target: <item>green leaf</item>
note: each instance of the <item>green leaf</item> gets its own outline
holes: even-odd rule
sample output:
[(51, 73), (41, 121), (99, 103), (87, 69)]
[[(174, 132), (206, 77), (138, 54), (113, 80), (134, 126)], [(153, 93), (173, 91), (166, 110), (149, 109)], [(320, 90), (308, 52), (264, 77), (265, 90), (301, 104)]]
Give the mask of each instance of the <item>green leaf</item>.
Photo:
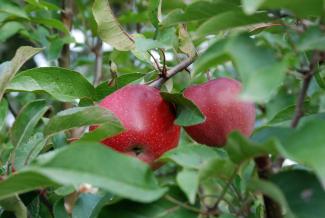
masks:
[(276, 92), (279, 86), (281, 85), (284, 78), (287, 65), (286, 59), (282, 60), (281, 62), (276, 59), (274, 53), (269, 49), (255, 45), (254, 41), (246, 34), (242, 34), (237, 36), (218, 41), (209, 47), (206, 52), (199, 57), (195, 63), (195, 72), (200, 72), (205, 71), (212, 67), (225, 62), (228, 60), (232, 60), (240, 75), (241, 76), (244, 88), (242, 95), (243, 98), (251, 101), (264, 102), (268, 101)]
[[(43, 147), (45, 143), (42, 137), (38, 137), (31, 139), (31, 137), (34, 131), (36, 126), (45, 113), (49, 108), (45, 100), (38, 100), (25, 105), (22, 109), (16, 119), (12, 127), (11, 132), (11, 140), (15, 148), (12, 154), (12, 161), (16, 170), (18, 170), (28, 163), (31, 158), (34, 158)], [(31, 156), (31, 154), (37, 145), (40, 147), (34, 152), (38, 151), (36, 155)], [(18, 160), (15, 159), (18, 154)]]
[[(71, 185), (78, 186), (84, 183), (89, 183), (94, 186), (122, 197), (141, 202), (151, 202), (157, 200), (166, 192), (166, 188), (161, 188), (158, 184), (153, 174), (148, 165), (137, 159), (117, 152), (101, 144), (88, 142), (79, 142), (55, 151), (42, 155), (31, 165), (19, 173), (15, 174), (0, 182), (0, 199), (10, 196), (14, 194), (21, 193), (41, 187), (49, 186), (54, 184)], [(114, 170), (111, 169), (114, 165)]]
[(61, 8), (54, 4), (47, 2), (43, 0), (26, 0), (26, 2), (27, 2), (38, 8), (40, 8), (44, 10), (54, 10), (58, 11), (62, 9)]
[[(272, 125), (281, 123), (282, 122), (289, 121), (289, 120), (291, 121), (294, 115), (296, 107), (296, 105), (291, 105), (278, 112), (269, 122), (268, 124)], [(304, 116), (306, 116), (314, 114), (318, 112), (318, 106), (313, 106), (309, 101), (305, 101), (304, 106), (303, 104), (304, 112)]]
[(62, 49), (65, 43), (66, 44), (67, 44), (75, 42), (74, 38), (73, 38), (69, 36), (61, 37), (63, 36), (58, 36), (53, 39), (52, 39), (48, 48), (47, 58), (49, 61), (52, 60), (57, 60), (59, 57), (61, 53)]
[(94, 17), (98, 26), (98, 34), (101, 39), (112, 46), (117, 50), (126, 51), (134, 49), (134, 42), (132, 38), (124, 31), (114, 16), (109, 4), (108, 0), (95, 0), (94, 4), (92, 9)]
[(188, 210), (173, 204), (166, 200), (162, 199), (158, 201), (151, 204), (141, 204), (128, 201), (123, 201), (116, 204), (105, 207), (100, 213), (99, 218), (115, 217), (122, 218), (152, 218), (156, 217), (163, 218), (197, 218), (198, 214), (192, 212)]
[(17, 72), (27, 60), (42, 50), (42, 49), (38, 48), (34, 48), (29, 46), (22, 46), (17, 50), (15, 55), (13, 59), (10, 61), (0, 64), (0, 101), (5, 91), (5, 90), (12, 79)]
[(52, 181), (48, 178), (35, 172), (26, 171), (22, 171), (20, 172), (15, 174), (11, 176), (10, 176), (4, 180), (0, 181), (0, 200), (3, 199), (14, 196), (14, 195), (23, 193), (41, 188), (44, 188), (52, 185), (56, 185), (56, 183)]
[(324, 160), (325, 150), (325, 135), (323, 131), (325, 127), (325, 120), (312, 120), (305, 123), (301, 126), (293, 133), (283, 140), (281, 149), (284, 156), (292, 160), (305, 164), (313, 169), (316, 173), (320, 179), (324, 188), (325, 186), (325, 164)]
[(52, 118), (49, 121), (45, 128), (44, 132), (46, 136), (50, 136), (54, 134), (58, 133), (62, 131), (72, 129), (78, 127), (86, 126), (94, 124), (109, 124), (108, 128), (111, 130), (110, 134), (105, 135), (107, 136), (116, 134), (123, 130), (122, 126), (118, 119), (114, 115), (113, 113), (106, 109), (96, 106), (90, 106), (88, 107), (80, 107), (68, 109), (60, 112)]
[(99, 213), (102, 208), (107, 203), (112, 200), (112, 195), (110, 194), (101, 194), (103, 193), (98, 194), (82, 193), (78, 198), (74, 206), (72, 213), (72, 218), (97, 218)]
[(218, 217), (220, 218), (237, 218), (235, 216), (228, 214), (222, 214), (222, 215)]
[(55, 203), (53, 206), (53, 210), (54, 218), (71, 218), (71, 217), (67, 212), (64, 206), (64, 198), (62, 198), (56, 202)]
[(176, 111), (177, 115), (176, 116), (175, 124), (182, 126), (190, 126), (195, 125), (201, 123), (205, 121), (205, 117), (202, 113), (192, 101), (184, 97), (183, 94), (179, 93), (173, 93), (161, 92), (161, 96), (167, 101), (172, 103), (176, 105)]
[(159, 22), (158, 15), (158, 11), (159, 5), (160, 5), (162, 0), (152, 0), (151, 2), (150, 0), (148, 12), (148, 17), (151, 22), (156, 29), (158, 29)]
[(322, 217), (325, 213), (325, 209), (323, 205), (325, 204), (325, 192), (322, 186), (315, 175), (310, 172), (303, 170), (293, 170), (281, 172), (271, 177), (271, 181), (275, 183), (281, 190), (285, 197), (291, 210), (297, 217), (302, 218), (317, 218)]
[(19, 197), (19, 196), (16, 195), (6, 199), (0, 200), (0, 206), (5, 210), (10, 211), (15, 213), (16, 218), (27, 218), (27, 209), (26, 207)]
[(190, 57), (193, 57), (197, 55), (196, 49), (193, 43), (189, 33), (188, 34), (187, 28), (185, 24), (181, 24), (179, 25), (178, 34), (179, 40), (180, 42), (179, 49)]
[(278, 187), (272, 183), (268, 181), (264, 180), (252, 179), (247, 184), (249, 189), (255, 192), (260, 192), (266, 195), (271, 198), (275, 201), (279, 203), (286, 211), (286, 218), (295, 218), (290, 209), (287, 201), (284, 195)]
[(76, 99), (86, 98), (93, 99), (95, 98), (95, 90), (91, 83), (84, 78), (80, 73), (66, 69), (57, 67), (45, 67), (41, 68), (36, 68), (24, 71), (19, 74), (15, 77), (7, 88), (8, 90), (15, 91), (23, 91), (34, 92), (43, 91), (49, 94), (55, 98), (60, 101), (69, 102), (73, 101)]
[(0, 102), (0, 130), (2, 129), (5, 124), (6, 118), (7, 118), (8, 110), (8, 103), (6, 99), (2, 99)]
[(249, 14), (255, 13), (257, 10), (261, 8), (266, 9), (287, 9), (294, 13), (296, 16), (301, 17), (317, 16), (322, 14), (323, 12), (323, 1), (321, 0), (299, 0), (299, 2), (295, 1), (287, 0), (255, 0), (257, 1), (251, 0), (242, 0), (243, 4), (244, 11)]
[(227, 30), (233, 28), (250, 25), (253, 24), (261, 23), (269, 21), (271, 19), (266, 15), (268, 14), (262, 13), (258, 14), (249, 16), (245, 14), (240, 10), (231, 10), (233, 11), (228, 11), (217, 15), (209, 19), (201, 25), (199, 27), (196, 32), (198, 36), (203, 36), (211, 34), (216, 34), (219, 32), (223, 30)]
[(255, 131), (251, 138), (253, 142), (257, 143), (258, 144), (266, 144), (271, 141), (273, 140), (277, 140), (278, 142), (285, 143), (285, 141), (289, 136), (290, 135), (294, 133), (295, 129), (290, 128), (286, 127), (264, 127)]
[(204, 180), (213, 177), (215, 177), (223, 179), (228, 179), (232, 177), (236, 169), (236, 165), (227, 157), (228, 158), (222, 157), (216, 157), (204, 162), (200, 168), (199, 172), (200, 174), (200, 180)]
[(104, 81), (95, 88), (96, 94), (96, 100), (99, 101), (103, 99), (107, 96), (111, 94), (118, 89), (116, 87), (115, 85), (109, 85), (109, 81)]
[(130, 83), (139, 79), (145, 76), (145, 74), (141, 73), (127, 73), (129, 74), (124, 74), (116, 78), (116, 85), (117, 89), (119, 89)]
[(247, 14), (252, 14), (256, 12), (258, 8), (262, 5), (265, 0), (241, 0), (244, 12)]
[(134, 56), (140, 60), (147, 63), (152, 64), (150, 59), (151, 57), (147, 50), (142, 49), (140, 44), (140, 47), (136, 45), (136, 41), (140, 40), (139, 41), (141, 42), (142, 40), (146, 40), (146, 37), (142, 34), (135, 33), (131, 35), (131, 36), (134, 41), (134, 47), (131, 51)]
[(172, 161), (183, 167), (193, 169), (200, 169), (200, 166), (211, 159), (212, 159), (219, 156), (218, 152), (212, 148), (202, 145), (194, 144), (190, 144), (185, 146), (180, 146), (165, 153), (160, 157), (160, 160), (165, 161)]
[(9, 144), (2, 143), (1, 145), (0, 143), (0, 160), (2, 169), (0, 168), (1, 171), (0, 172), (2, 173), (7, 171), (7, 169), (4, 169), (5, 166), (10, 157), (11, 153), (14, 148), (13, 145)]
[(140, 37), (137, 37), (135, 41), (135, 45), (137, 50), (142, 52), (157, 48), (166, 48), (164, 49), (170, 48), (169, 46), (164, 44), (161, 42), (157, 40), (152, 39), (148, 39)]
[(4, 0), (0, 1), (0, 12), (6, 13), (12, 16), (19, 17), (17, 18), (29, 19), (29, 18), (25, 11), (21, 8), (13, 4), (11, 4), (6, 1), (2, 1)]
[(114, 82), (114, 85), (110, 86), (108, 81), (106, 81), (102, 83), (96, 87), (96, 92), (97, 96), (96, 101), (101, 100), (118, 89), (123, 87), (128, 84), (137, 80), (143, 77), (146, 74), (138, 73), (127, 73), (129, 74), (124, 74), (116, 78)]
[(312, 27), (303, 33), (301, 37), (297, 43), (297, 48), (299, 51), (303, 51), (318, 50), (324, 50), (325, 48), (324, 44), (325, 42), (325, 36), (323, 32), (317, 27)]
[(179, 40), (176, 33), (176, 28), (174, 27), (169, 27), (165, 28), (161, 28), (158, 33), (157, 37), (157, 41), (165, 45), (170, 48), (177, 47), (178, 47), (178, 42)]
[(29, 138), (29, 140), (17, 149), (16, 149), (12, 155), (13, 160), (14, 162), (14, 166), (17, 171), (21, 170), (24, 166), (28, 165), (34, 159), (35, 159), (46, 143), (46, 139), (44, 139), (44, 137), (42, 133), (38, 132), (36, 134)]
[(49, 108), (45, 100), (38, 100), (33, 102), (29, 103), (22, 108), (13, 125), (11, 131), (11, 140), (13, 144), (17, 148), (18, 148), (25, 143), (26, 143), (34, 131), (35, 128), (39, 121), (45, 113)]
[(115, 124), (111, 122), (106, 122), (108, 123), (101, 124), (101, 126), (90, 132), (84, 134), (80, 139), (80, 140), (91, 141), (100, 141), (108, 137), (113, 136), (123, 131), (121, 124)]
[(210, 2), (206, 1), (197, 1), (187, 6), (186, 10), (185, 11), (178, 9), (176, 9), (170, 12), (164, 19), (162, 23), (164, 25), (172, 25), (180, 23), (188, 22), (198, 20), (206, 19), (217, 15), (224, 12), (230, 11), (236, 9), (239, 5), (235, 4), (234, 2), (230, 2), (225, 0), (221, 0), (221, 1)]
[(260, 144), (255, 142), (251, 141), (237, 132), (232, 132), (229, 136), (227, 140), (227, 145), (226, 143), (225, 150), (228, 152), (229, 156), (233, 162), (237, 163), (241, 163), (246, 160), (248, 160), (255, 157), (272, 153), (272, 154), (276, 154), (277, 152), (276, 142), (273, 140), (267, 140), (267, 141)]
[(195, 203), (196, 194), (199, 186), (199, 172), (196, 170), (185, 168), (180, 172), (178, 173), (176, 179), (179, 186), (186, 195), (190, 203), (193, 204)]
[(66, 34), (69, 34), (69, 32), (65, 26), (60, 20), (49, 18), (45, 18), (35, 17), (37, 18), (33, 18), (32, 17), (31, 22), (38, 24), (41, 24), (45, 26), (46, 27), (51, 27), (56, 29)]
[(12, 21), (14, 22), (7, 22), (3, 25), (1, 26), (0, 31), (0, 42), (4, 42), (9, 38), (17, 33), (21, 30), (25, 28), (24, 27), (21, 23)]
[(315, 74), (315, 78), (318, 85), (321, 89), (325, 90), (325, 82), (321, 75), (321, 74), (325, 72), (325, 71), (323, 68), (320, 72), (316, 72)]

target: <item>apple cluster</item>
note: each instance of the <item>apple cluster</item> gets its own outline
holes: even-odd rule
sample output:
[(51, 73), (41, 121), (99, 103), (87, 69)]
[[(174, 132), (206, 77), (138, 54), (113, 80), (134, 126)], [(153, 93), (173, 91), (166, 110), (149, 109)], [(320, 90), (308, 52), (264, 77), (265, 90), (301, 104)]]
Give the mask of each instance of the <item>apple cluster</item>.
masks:
[[(125, 128), (123, 132), (115, 136), (104, 139), (102, 143), (120, 152), (136, 157), (154, 167), (156, 165), (155, 160), (159, 158), (165, 152), (177, 146), (180, 135), (180, 126), (175, 125), (174, 121), (175, 119), (174, 106), (167, 102), (162, 98), (158, 89), (147, 85), (128, 85), (105, 97), (100, 103), (99, 106), (107, 109), (114, 113), (119, 119)], [(210, 146), (216, 146), (220, 147), (225, 146), (229, 133), (235, 130), (246, 136), (250, 136), (253, 130), (255, 121), (255, 107), (253, 103), (247, 102), (240, 99), (241, 85), (238, 81), (227, 78), (218, 78), (220, 79), (211, 80), (203, 84), (191, 86), (185, 89), (184, 96), (193, 102), (205, 116), (205, 121), (199, 124), (185, 127), (185, 130), (196, 142)], [(89, 130), (94, 130), (97, 126), (91, 126)]]

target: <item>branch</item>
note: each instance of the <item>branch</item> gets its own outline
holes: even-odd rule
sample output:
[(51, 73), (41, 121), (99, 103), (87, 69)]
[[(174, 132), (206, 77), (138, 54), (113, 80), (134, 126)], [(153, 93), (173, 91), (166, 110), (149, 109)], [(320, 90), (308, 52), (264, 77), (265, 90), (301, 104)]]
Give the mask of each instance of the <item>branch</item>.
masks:
[[(263, 156), (255, 158), (255, 161), (258, 171), (259, 178), (267, 180), (272, 173), (272, 162), (269, 156), (268, 155), (264, 155), (266, 156)], [(263, 197), (265, 208), (266, 217), (269, 218), (281, 218), (282, 216), (282, 211), (280, 205), (267, 196), (265, 195), (263, 195)]]
[(194, 57), (190, 57), (184, 60), (169, 70), (167, 71), (165, 76), (161, 77), (155, 81), (150, 84), (150, 85), (159, 89), (160, 89), (163, 84), (169, 79), (175, 75), (179, 72), (185, 69), (189, 66), (195, 61), (196, 57), (197, 56), (192, 56)]
[[(300, 70), (299, 72), (303, 74), (304, 76), (303, 84), (300, 92), (297, 99), (296, 104), (295, 113), (292, 120), (291, 125), (292, 128), (296, 128), (304, 114), (304, 110), (303, 108), (306, 95), (311, 81), (317, 70), (318, 64), (324, 61), (325, 59), (325, 53), (315, 51), (313, 55), (309, 65), (308, 70)], [(276, 159), (274, 165), (273, 163), (273, 168), (276, 169), (280, 169), (282, 166), (285, 159), (285, 158), (281, 157), (281, 156)]]
[(148, 53), (154, 61), (157, 69), (161, 74), (162, 70), (163, 69), (161, 69), (158, 61), (157, 60), (149, 50)]
[(319, 62), (324, 60), (324, 54), (323, 54), (319, 52), (314, 52), (311, 62), (309, 66), (309, 70), (305, 71), (307, 72), (302, 72), (305, 74), (304, 77), (302, 88), (297, 99), (296, 105), (295, 114), (293, 118), (291, 123), (291, 127), (294, 128), (298, 125), (300, 120), (303, 116), (304, 114), (303, 107), (305, 98), (312, 78), (316, 72)]
[[(73, 0), (63, 0), (62, 2), (62, 6), (61, 19), (67, 29), (70, 31), (72, 27), (73, 9)], [(59, 58), (59, 66), (64, 68), (68, 68), (70, 65), (70, 53), (69, 44), (64, 44), (63, 49), (62, 47), (61, 55)], [(64, 33), (61, 33), (62, 36), (64, 36)]]
[[(313, 54), (308, 70), (302, 71), (304, 78), (302, 87), (297, 99), (295, 113), (291, 123), (291, 128), (296, 128), (304, 114), (303, 106), (311, 80), (315, 73), (317, 69), (318, 65), (321, 61), (325, 60), (324, 54), (317, 51)], [(272, 168), (272, 162), (269, 156), (265, 156), (259, 157), (254, 160), (257, 166), (258, 170), (259, 177), (267, 180), (273, 172), (273, 168), (275, 170), (281, 168), (285, 159), (282, 157), (278, 157), (274, 163)], [(275, 218), (282, 217), (282, 213), (281, 208), (278, 204), (268, 197), (263, 195), (267, 218)]]

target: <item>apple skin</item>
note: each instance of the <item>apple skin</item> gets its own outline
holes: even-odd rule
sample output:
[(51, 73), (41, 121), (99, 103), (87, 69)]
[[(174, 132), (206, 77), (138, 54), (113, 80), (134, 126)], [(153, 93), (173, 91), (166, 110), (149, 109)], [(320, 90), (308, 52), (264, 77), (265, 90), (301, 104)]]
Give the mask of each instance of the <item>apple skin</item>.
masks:
[[(99, 106), (110, 110), (121, 122), (125, 129), (123, 132), (115, 136), (104, 139), (102, 143), (118, 151), (131, 156), (135, 156), (141, 160), (155, 167), (156, 163), (153, 162), (167, 151), (177, 146), (180, 135), (180, 127), (174, 124), (175, 117), (173, 110), (172, 105), (163, 100), (158, 89), (145, 85), (128, 85), (105, 97), (100, 103)], [(94, 130), (97, 126), (91, 126), (89, 130)]]
[(253, 103), (242, 101), (244, 100), (239, 99), (239, 95), (241, 91), (241, 83), (232, 79), (221, 77), (221, 78), (209, 81), (203, 84), (191, 86), (185, 89), (184, 96), (192, 101), (201, 111), (205, 115), (206, 119), (203, 123), (197, 125), (185, 127), (186, 132), (196, 141), (201, 144), (205, 144), (211, 146), (221, 147), (225, 145), (227, 140), (227, 136), (233, 131), (237, 130), (242, 134), (246, 136), (250, 136), (253, 130), (256, 116), (255, 107)]

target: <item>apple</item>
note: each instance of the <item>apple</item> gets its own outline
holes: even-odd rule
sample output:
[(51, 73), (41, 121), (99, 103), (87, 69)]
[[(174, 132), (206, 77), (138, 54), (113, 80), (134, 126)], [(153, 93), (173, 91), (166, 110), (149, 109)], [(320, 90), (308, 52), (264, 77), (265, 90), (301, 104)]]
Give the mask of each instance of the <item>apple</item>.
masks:
[[(103, 140), (102, 143), (118, 151), (128, 155), (135, 156), (141, 160), (153, 166), (155, 165), (154, 161), (167, 151), (177, 146), (180, 135), (180, 127), (174, 124), (175, 117), (173, 110), (172, 105), (163, 100), (158, 89), (145, 85), (128, 85), (105, 97), (100, 103), (99, 106), (110, 110), (121, 122), (125, 129), (123, 132), (115, 136), (109, 137)], [(91, 126), (89, 130), (94, 130), (97, 126)]]
[(227, 140), (227, 136), (233, 131), (237, 130), (242, 134), (246, 136), (250, 136), (253, 130), (256, 116), (255, 107), (253, 103), (244, 101), (238, 98), (242, 88), (240, 82), (232, 79), (222, 77), (222, 78), (211, 80), (203, 84), (191, 86), (185, 89), (184, 96), (192, 101), (201, 111), (205, 115), (206, 119), (203, 123), (191, 126), (185, 127), (186, 132), (196, 141), (199, 143), (214, 146), (221, 147), (225, 145)]

